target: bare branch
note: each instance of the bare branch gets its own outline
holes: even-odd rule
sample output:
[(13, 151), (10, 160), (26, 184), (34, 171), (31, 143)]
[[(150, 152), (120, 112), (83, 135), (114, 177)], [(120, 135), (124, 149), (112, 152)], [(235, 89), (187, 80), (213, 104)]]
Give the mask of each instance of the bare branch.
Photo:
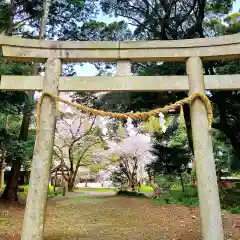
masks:
[(13, 23), (13, 28), (18, 28), (20, 24), (21, 26), (26, 23), (26, 21), (30, 20), (32, 17), (33, 16), (30, 16), (26, 18), (21, 20), (20, 21), (15, 23), (14, 25)]

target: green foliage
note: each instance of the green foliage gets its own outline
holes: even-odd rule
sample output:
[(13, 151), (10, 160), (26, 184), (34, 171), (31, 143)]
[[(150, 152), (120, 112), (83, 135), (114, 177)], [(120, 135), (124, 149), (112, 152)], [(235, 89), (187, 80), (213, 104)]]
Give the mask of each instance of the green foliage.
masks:
[(180, 190), (173, 190), (167, 194), (165, 195), (161, 195), (159, 199), (154, 199), (153, 202), (159, 204), (176, 204), (178, 203), (183, 204), (187, 206), (199, 206), (198, 195), (197, 190), (198, 189), (194, 186), (189, 185), (185, 187), (185, 191), (183, 192)]
[(233, 3), (233, 1), (231, 0), (212, 0), (210, 1), (206, 1), (206, 7), (205, 11), (208, 12), (214, 13), (217, 14), (226, 14), (230, 11), (231, 11)]
[(197, 176), (196, 178), (196, 168), (193, 168), (191, 172), (191, 180), (196, 180)]
[(235, 177), (239, 177), (240, 179), (240, 173), (232, 173), (231, 177), (232, 176)]
[(118, 171), (117, 170), (113, 171), (110, 177), (110, 179), (112, 182), (114, 186), (114, 187), (123, 188), (127, 188), (128, 186), (128, 179), (126, 175), (126, 173), (125, 175), (122, 171)]
[[(8, 114), (19, 114), (19, 112), (21, 112), (23, 108), (23, 104), (25, 100), (25, 92), (7, 92), (1, 91), (0, 94), (0, 111), (3, 115), (3, 113)], [(2, 53), (0, 53), (0, 76), (3, 75), (29, 75), (30, 68), (30, 64), (16, 63), (10, 63), (6, 64), (2, 56)]]
[(170, 128), (173, 127), (169, 130), (173, 132), (170, 133), (172, 135), (169, 140), (169, 146), (174, 147), (176, 147), (184, 149), (190, 153), (189, 144), (188, 140), (187, 131), (183, 114), (183, 112), (181, 111), (178, 119), (175, 118), (171, 120), (170, 124)]
[[(51, 7), (50, 9), (48, 25), (46, 34), (48, 38), (52, 39), (56, 37), (60, 40), (92, 40), (88, 38), (84, 39), (81, 36), (82, 29), (82, 24), (95, 17), (99, 10), (97, 1), (73, 0), (65, 0), (61, 1), (52, 1)], [(36, 27), (39, 25), (36, 23)]]
[(235, 208), (240, 207), (240, 193), (239, 189), (235, 188), (231, 188), (229, 189), (224, 189), (224, 191), (220, 191), (220, 196), (221, 204), (222, 208), (227, 209)]
[(93, 173), (97, 174), (100, 170), (104, 169), (106, 166), (105, 164), (99, 164), (101, 163), (97, 164), (98, 163), (94, 164), (91, 164), (89, 167), (90, 172)]
[(234, 207), (228, 208), (228, 212), (229, 211), (234, 214), (240, 214), (240, 206), (238, 206)]
[[(153, 199), (153, 202), (157, 204), (179, 204), (177, 203), (183, 204), (187, 206), (199, 206), (198, 193), (197, 186), (191, 185), (186, 185), (185, 187), (185, 191), (183, 192), (178, 188), (172, 186), (172, 190), (166, 193), (161, 195), (159, 199)], [(225, 189), (224, 192), (220, 190), (220, 195), (221, 205), (222, 209), (225, 209), (233, 213), (240, 213), (240, 192), (237, 188), (234, 188), (230, 189)]]
[(123, 139), (124, 138), (126, 134), (124, 126), (123, 126), (122, 122), (119, 122), (119, 124), (117, 132), (117, 136), (121, 139)]
[(110, 162), (113, 163), (117, 163), (118, 159), (118, 156), (114, 155), (112, 155), (110, 159)]
[(151, 152), (156, 158), (156, 160), (153, 160), (152, 163), (148, 164), (147, 169), (152, 170), (157, 174), (179, 174), (185, 171), (190, 160), (190, 156), (188, 151), (183, 148), (178, 147), (174, 146), (169, 146), (165, 145), (162, 143), (163, 137), (155, 132), (154, 136), (154, 140)]
[(5, 31), (6, 28), (9, 24), (9, 16), (10, 14), (8, 10), (8, 3), (7, 5), (6, 1), (0, 1), (0, 31), (1, 33)]
[(103, 22), (99, 22), (95, 20), (91, 20), (85, 23), (84, 23), (82, 27), (81, 26), (81, 31), (79, 36), (75, 36), (79, 38), (77, 39), (101, 41), (106, 40), (111, 41), (128, 40), (131, 38), (132, 34), (126, 22), (122, 21), (118, 22), (114, 22), (107, 24)]
[(5, 126), (6, 117), (4, 115), (0, 114), (0, 147), (1, 145), (0, 153), (1, 151), (5, 152), (5, 160), (7, 164), (11, 164), (14, 161), (22, 161), (25, 168), (29, 168), (33, 152), (34, 145), (35, 139), (35, 131), (30, 131), (28, 140), (27, 141), (23, 141), (19, 140), (19, 135), (21, 119), (23, 117), (19, 116), (9, 116), (8, 119), (8, 126), (6, 131)]

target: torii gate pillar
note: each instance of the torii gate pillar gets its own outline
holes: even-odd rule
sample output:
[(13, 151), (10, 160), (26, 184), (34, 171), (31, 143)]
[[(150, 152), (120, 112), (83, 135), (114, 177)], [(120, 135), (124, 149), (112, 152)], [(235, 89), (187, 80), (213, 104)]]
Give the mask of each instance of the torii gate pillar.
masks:
[[(206, 109), (202, 100), (201, 99), (197, 99), (192, 103), (190, 112), (191, 114), (191, 119), (193, 139), (193, 144), (196, 167), (198, 188), (198, 192), (200, 204), (201, 226), (203, 240), (223, 240), (224, 236), (222, 224), (219, 196), (216, 173), (215, 164), (213, 153), (212, 139), (209, 130), (209, 126)], [(190, 95), (196, 92), (205, 93), (204, 79), (202, 63), (201, 59), (198, 57), (190, 57), (186, 63), (189, 82)]]

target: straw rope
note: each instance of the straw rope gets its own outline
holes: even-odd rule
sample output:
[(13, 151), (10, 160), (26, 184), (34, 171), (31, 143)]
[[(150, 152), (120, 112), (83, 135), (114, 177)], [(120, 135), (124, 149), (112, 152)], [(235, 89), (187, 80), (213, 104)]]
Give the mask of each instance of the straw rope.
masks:
[(211, 128), (213, 115), (212, 110), (211, 103), (207, 96), (205, 94), (199, 93), (194, 93), (188, 97), (185, 98), (174, 103), (175, 104), (168, 105), (162, 108), (158, 108), (151, 110), (147, 112), (127, 113), (117, 113), (100, 110), (92, 108), (76, 103), (71, 102), (54, 94), (47, 92), (42, 92), (42, 94), (37, 103), (36, 118), (37, 131), (39, 131), (40, 123), (41, 106), (44, 98), (46, 96), (50, 97), (54, 102), (55, 102), (57, 111), (60, 112), (59, 107), (59, 102), (61, 102), (73, 107), (78, 110), (85, 112), (87, 114), (91, 114), (97, 116), (106, 116), (111, 118), (124, 119), (130, 118), (133, 119), (146, 120), (152, 116), (157, 116), (160, 112), (164, 113), (168, 113), (169, 110), (174, 110), (180, 108), (181, 108), (186, 104), (190, 105), (195, 99), (199, 98), (204, 102), (207, 112), (209, 126), (209, 130)]

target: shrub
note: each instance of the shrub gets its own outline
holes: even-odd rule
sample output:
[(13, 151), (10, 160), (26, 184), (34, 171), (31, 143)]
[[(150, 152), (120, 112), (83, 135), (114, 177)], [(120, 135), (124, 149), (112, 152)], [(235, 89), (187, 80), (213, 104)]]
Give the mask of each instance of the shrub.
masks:
[(125, 190), (121, 190), (117, 192), (117, 195), (121, 196), (136, 197), (146, 198), (148, 197), (144, 195), (146, 194), (130, 191)]
[[(20, 192), (20, 196), (25, 197), (27, 197), (29, 186), (30, 185), (22, 185), (24, 186), (19, 186), (18, 189), (19, 194)], [(53, 197), (61, 194), (61, 191), (58, 191), (54, 192), (54, 188), (53, 186), (49, 186), (48, 193), (48, 197)]]
[(240, 214), (240, 206), (235, 206), (237, 207), (233, 207), (226, 210), (229, 210), (231, 213), (236, 214)]
[(193, 198), (198, 197), (198, 191), (196, 186), (192, 185), (187, 185), (189, 186), (185, 186), (185, 192), (183, 192), (183, 195), (187, 197), (195, 197)]
[(191, 185), (185, 186), (185, 190), (183, 193), (181, 187), (178, 188), (176, 184), (174, 185), (173, 185), (172, 189), (176, 189), (177, 190), (173, 190), (166, 195), (162, 195), (159, 199), (152, 200), (155, 202), (159, 204), (176, 204), (178, 203), (183, 204), (189, 206), (199, 206), (198, 195), (197, 189), (196, 186)]
[(235, 188), (238, 189), (240, 189), (240, 182), (236, 182), (235, 184)]
[(240, 193), (239, 189), (235, 188), (230, 188), (232, 189), (226, 189), (222, 192), (220, 192), (220, 196), (221, 204), (222, 208), (227, 209), (231, 208), (235, 208), (235, 207), (239, 206), (240, 200)]
[(178, 191), (182, 189), (181, 185), (176, 183), (175, 183), (171, 186), (171, 190), (174, 191)]
[(196, 198), (183, 198), (182, 203), (187, 206), (199, 206), (199, 200)]
[[(183, 204), (187, 206), (199, 206), (198, 194), (197, 187), (193, 185), (187, 185), (189, 186), (185, 186), (185, 193), (180, 190), (173, 190), (166, 195), (161, 195), (159, 199), (154, 199), (153, 202), (157, 204), (174, 204), (178, 203)], [(240, 192), (238, 188), (233, 188), (229, 189), (224, 189), (220, 194), (221, 205), (222, 209), (225, 209), (235, 214), (240, 213)], [(173, 187), (172, 189), (178, 189), (177, 187)]]
[(25, 191), (24, 187), (18, 187), (18, 192), (22, 193), (23, 192)]

